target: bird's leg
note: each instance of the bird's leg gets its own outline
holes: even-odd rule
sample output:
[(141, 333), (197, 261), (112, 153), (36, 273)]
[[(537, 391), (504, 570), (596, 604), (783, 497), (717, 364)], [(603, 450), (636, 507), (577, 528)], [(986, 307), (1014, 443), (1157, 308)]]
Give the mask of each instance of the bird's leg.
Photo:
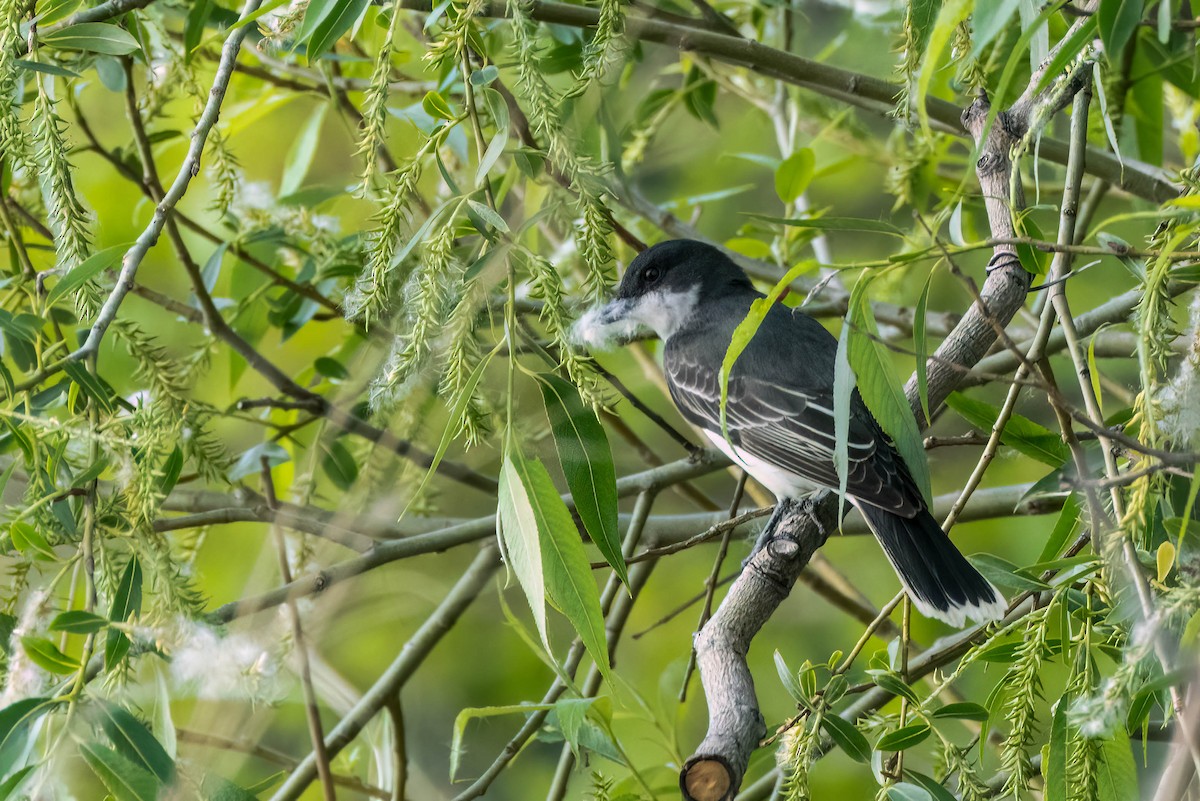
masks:
[(746, 562), (767, 545), (776, 535), (776, 529), (789, 503), (786, 499), (779, 499), (776, 504), (767, 522), (759, 534), (753, 547), (746, 559)]
[(820, 536), (822, 542), (828, 538), (828, 532), (817, 513), (817, 496), (810, 495), (801, 500), (803, 512)]

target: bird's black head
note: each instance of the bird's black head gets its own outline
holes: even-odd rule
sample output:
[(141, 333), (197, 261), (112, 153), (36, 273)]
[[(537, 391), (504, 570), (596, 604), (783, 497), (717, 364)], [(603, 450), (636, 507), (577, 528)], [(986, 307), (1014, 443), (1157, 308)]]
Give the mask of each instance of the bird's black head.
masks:
[(661, 243), (649, 248), (636, 257), (621, 280), (614, 300), (587, 312), (576, 325), (575, 333), (578, 340), (594, 348), (601, 348), (614, 342), (630, 341), (650, 330), (666, 341), (690, 319), (698, 307), (737, 293), (753, 291), (753, 286), (743, 271), (717, 248), (694, 240), (676, 240)]
[(621, 281), (616, 294), (617, 298), (633, 298), (650, 293), (681, 294), (697, 293), (701, 300), (722, 296), (735, 289), (752, 289), (751, 283), (743, 271), (719, 249), (702, 242), (684, 239), (663, 242), (650, 247), (637, 256), (629, 266)]

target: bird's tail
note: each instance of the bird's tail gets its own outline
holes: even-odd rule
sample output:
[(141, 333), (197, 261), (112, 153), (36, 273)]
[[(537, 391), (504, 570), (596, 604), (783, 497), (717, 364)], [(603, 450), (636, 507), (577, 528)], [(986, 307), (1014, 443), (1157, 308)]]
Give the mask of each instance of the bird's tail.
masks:
[(962, 627), (968, 618), (981, 623), (1002, 618), (1006, 610), (1006, 601), (997, 589), (974, 568), (958, 550), (928, 511), (922, 509), (914, 518), (906, 518), (864, 503), (858, 506), (879, 542), (917, 609), (926, 616), (938, 619), (956, 627)]

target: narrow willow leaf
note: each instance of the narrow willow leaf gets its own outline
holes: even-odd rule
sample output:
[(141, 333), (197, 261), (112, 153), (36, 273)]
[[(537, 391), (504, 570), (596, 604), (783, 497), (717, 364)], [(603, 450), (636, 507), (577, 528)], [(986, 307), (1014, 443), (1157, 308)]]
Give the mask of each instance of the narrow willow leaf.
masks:
[(147, 770), (164, 784), (172, 781), (175, 774), (175, 763), (147, 727), (125, 709), (107, 701), (101, 701), (98, 705), (98, 714), (101, 725), (109, 739), (118, 751), (135, 764)]
[(856, 761), (862, 763), (870, 763), (872, 749), (869, 742), (853, 723), (837, 715), (831, 714), (821, 717), (821, 726), (835, 743), (849, 756)]
[(351, 489), (358, 477), (359, 469), (353, 456), (339, 438), (329, 442), (326, 447), (326, 452), (322, 462), (322, 470), (338, 488), (344, 491)]
[(891, 801), (932, 801), (931, 795), (922, 788), (916, 785), (906, 782), (898, 782), (887, 787), (887, 798)]
[(813, 176), (815, 165), (815, 156), (812, 150), (808, 148), (802, 148), (797, 150), (781, 163), (775, 173), (775, 187), (777, 194), (782, 201), (787, 204), (793, 203), (806, 191)]
[(57, 560), (57, 556), (43, 535), (32, 525), (23, 521), (14, 521), (10, 527), (10, 534), (14, 547), (20, 552), (28, 556), (49, 561)]
[(0, 784), (0, 801), (7, 801), (28, 776), (38, 765), (28, 765), (12, 774)]
[(904, 232), (895, 226), (884, 221), (860, 218), (834, 217), (798, 218), (783, 218), (758, 214), (748, 214), (750, 217), (791, 227), (835, 231), (852, 231), (885, 234), (897, 237), (904, 238)]
[(493, 349), (482, 358), (472, 371), (462, 389), (454, 406), (450, 411), (449, 419), (429, 468), (416, 488), (398, 519), (403, 519), (417, 499), (421, 497), (424, 489), (440, 464), (460, 425), (485, 369), (504, 343), (502, 339)]
[(314, 160), (322, 126), (329, 106), (323, 102), (308, 119), (293, 140), (285, 161), (285, 165), (279, 188), (279, 196), (286, 196), (295, 193), (300, 187)]
[(992, 0), (976, 3), (972, 17), (972, 43), (971, 58), (979, 58), (983, 51), (1006, 26), (1016, 12), (1020, 0)]
[(1138, 797), (1139, 789), (1136, 766), (1132, 751), (1129, 737), (1124, 728), (1117, 726), (1109, 737), (1103, 740), (1098, 761), (1098, 786), (1097, 801), (1123, 801)]
[(929, 717), (937, 719), (962, 719), (983, 722), (987, 720), (989, 716), (988, 710), (979, 704), (971, 702), (954, 702), (938, 708), (929, 713)]
[(22, 636), (20, 640), (23, 648), (30, 660), (47, 671), (56, 674), (67, 674), (79, 670), (80, 664), (78, 660), (65, 654), (55, 645), (47, 639), (31, 636)]
[(790, 669), (780, 652), (775, 650), (773, 657), (778, 676), (784, 688), (796, 702), (807, 705), (810, 699), (805, 693), (797, 678), (796, 673)]
[(876, 742), (876, 749), (882, 751), (902, 751), (917, 745), (925, 740), (931, 734), (931, 729), (928, 723), (919, 722), (902, 727), (883, 736)]
[(429, 91), (425, 95), (422, 101), (422, 109), (431, 116), (439, 119), (452, 120), (455, 116), (449, 105), (443, 97), (437, 91)]
[(918, 76), (913, 105), (917, 110), (921, 127), (927, 137), (932, 136), (927, 107), (927, 100), (934, 75), (939, 71), (942, 59), (957, 27), (970, 13), (973, 3), (968, 0), (949, 0), (942, 5), (928, 39)]
[(1068, 801), (1068, 727), (1066, 711), (1069, 701), (1069, 696), (1064, 696), (1056, 705), (1053, 714), (1048, 743), (1043, 749), (1042, 774), (1045, 784), (1043, 791), (1044, 801)]
[(541, 564), (544, 574), (546, 597), (570, 622), (602, 674), (610, 676), (607, 644), (598, 591), (583, 545), (569, 511), (556, 490), (544, 465), (538, 459), (526, 459), (517, 452), (515, 459), (510, 459), (523, 485), (541, 547)]
[(1039, 563), (1048, 561), (1058, 556), (1062, 551), (1068, 539), (1078, 526), (1081, 504), (1078, 494), (1073, 492), (1065, 500), (1055, 525), (1038, 559)]
[[(507, 233), (510, 229), (506, 221), (493, 209), (489, 205), (470, 199), (468, 201), (469, 208), (477, 214), (486, 224), (490, 225), (499, 231)], [(480, 230), (480, 233), (487, 234), (487, 230)]]
[(919, 704), (920, 700), (914, 689), (892, 672), (886, 671), (874, 671), (871, 678), (877, 686), (898, 697), (902, 697), (914, 704)]
[(185, 62), (190, 62), (193, 51), (198, 47), (203, 37), (205, 27), (210, 17), (214, 4), (213, 0), (197, 0), (192, 3), (185, 20), (184, 33), (184, 52)]
[(57, 702), (52, 699), (44, 697), (35, 697), (18, 701), (0, 710), (0, 748), (4, 748), (21, 738), (31, 722), (54, 707)]
[(901, 385), (891, 366), (890, 353), (878, 340), (878, 329), (865, 290), (871, 281), (860, 278), (851, 293), (847, 315), (851, 328), (847, 353), (856, 377), (859, 394), (883, 430), (891, 437), (928, 504), (932, 495), (929, 469), (920, 432)]
[[(1045, 427), (1014, 412), (1006, 424), (1001, 436), (1002, 443), (1033, 459), (1054, 467), (1059, 467), (1070, 457), (1069, 450), (1060, 437)], [(946, 400), (946, 404), (973, 426), (984, 433), (990, 433), (999, 415), (999, 408), (956, 392), (951, 394)]]
[(538, 711), (549, 711), (555, 708), (553, 704), (521, 704), (517, 705), (499, 706), (480, 708), (464, 708), (456, 717), (453, 725), (449, 772), (449, 778), (451, 782), (455, 782), (463, 751), (463, 742), (466, 726), (472, 719), (516, 714), (523, 715)]
[(905, 775), (915, 784), (928, 793), (932, 801), (958, 801), (952, 792), (946, 789), (942, 784), (932, 777), (915, 771), (905, 770)]
[(628, 584), (626, 567), (621, 548), (621, 536), (618, 526), (618, 501), (615, 470), (611, 449), (603, 428), (592, 409), (584, 405), (575, 386), (551, 372), (539, 375), (544, 403), (562, 468), (577, 511), (592, 540), (623, 583)]
[(1102, 326), (1090, 339), (1088, 345), (1086, 360), (1089, 372), (1090, 382), (1097, 404), (1101, 409), (1101, 414), (1103, 417), (1103, 409), (1102, 404), (1103, 398), (1099, 372), (1097, 366), (1095, 351), (1095, 346)]
[(932, 421), (929, 405), (927, 367), (928, 355), (927, 324), (927, 309), (929, 293), (934, 271), (930, 271), (914, 310), (913, 327), (915, 362), (919, 398), (924, 418), (924, 427), (931, 425)]
[(1189, 487), (1187, 500), (1179, 524), (1179, 533), (1177, 543), (1177, 550), (1182, 552), (1184, 537), (1188, 530), (1198, 493), (1200, 493), (1200, 470), (1193, 473)]
[(102, 616), (83, 610), (73, 610), (59, 613), (49, 624), (48, 629), (52, 631), (60, 631), (75, 634), (90, 634), (101, 630), (109, 624), (108, 620)]
[(1040, 93), (1062, 74), (1067, 65), (1075, 60), (1090, 44), (1096, 35), (1097, 27), (1097, 18), (1094, 14), (1089, 17), (1064, 40), (1060, 44), (1057, 50), (1052, 57), (1036, 87), (1035, 92)]
[(1110, 146), (1115, 156), (1123, 168), (1124, 164), (1120, 147), (1114, 124), (1108, 109), (1107, 95), (1105, 91), (1099, 61), (1093, 64), (1093, 87), (1100, 105), (1101, 117)]
[(849, 344), (851, 327), (845, 320), (839, 335), (835, 357), (833, 394), (835, 438), (834, 458), (835, 468), (838, 479), (839, 516), (844, 513), (849, 469), (848, 460), (848, 447), (850, 407), (856, 380), (849, 358)]
[(480, 160), (475, 177), (475, 185), (480, 187), (492, 168), (503, 154), (509, 140), (509, 132), (507, 127), (496, 132)]
[(81, 263), (77, 265), (59, 281), (49, 292), (46, 299), (47, 305), (53, 305), (69, 293), (75, 291), (100, 273), (116, 264), (128, 250), (130, 246), (126, 244), (111, 247), (93, 254)]
[(85, 51), (117, 56), (129, 54), (140, 49), (137, 41), (127, 31), (113, 24), (96, 22), (89, 22), (72, 25), (40, 36), (39, 43), (53, 48)]
[[(137, 556), (131, 556), (125, 568), (109, 609), (109, 619), (116, 622), (127, 622), (131, 616), (140, 613), (142, 597), (142, 571)], [(119, 630), (110, 629), (106, 637), (105, 656), (105, 668), (110, 671), (123, 659), (131, 644), (127, 636)]]
[(79, 749), (84, 760), (117, 801), (156, 801), (160, 784), (152, 774), (132, 762), (121, 754), (105, 746), (94, 743), (80, 742)]
[(728, 441), (727, 414), (728, 383), (732, 369), (737, 360), (753, 338), (768, 313), (794, 280), (812, 269), (813, 265), (812, 261), (804, 261), (791, 268), (774, 286), (766, 296), (753, 301), (747, 315), (735, 329), (723, 360), (719, 381), (721, 393), (719, 410), (722, 435)]
[(1102, 0), (1096, 13), (1100, 37), (1104, 44), (1106, 56), (1111, 64), (1119, 64), (1123, 49), (1140, 22), (1143, 10), (1143, 0)]
[[(306, 46), (307, 60), (311, 63), (317, 60), (354, 26), (369, 4), (369, 0), (339, 0), (338, 2), (322, 4), (329, 6), (308, 37), (303, 40)], [(309, 21), (307, 12), (304, 22)]]
[(545, 608), (545, 582), (539, 533), (535, 512), (515, 461), (522, 457), (513, 446), (505, 456), (500, 472), (498, 492), (498, 529), (507, 567), (516, 578), (528, 600), (539, 635), (546, 650), (550, 651)]

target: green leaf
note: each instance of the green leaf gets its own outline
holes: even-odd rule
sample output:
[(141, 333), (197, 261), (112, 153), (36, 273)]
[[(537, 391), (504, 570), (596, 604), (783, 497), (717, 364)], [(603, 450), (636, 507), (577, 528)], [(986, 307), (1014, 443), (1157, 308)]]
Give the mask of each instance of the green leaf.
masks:
[(870, 671), (874, 683), (882, 689), (896, 696), (905, 698), (914, 704), (919, 705), (920, 701), (914, 689), (893, 673), (885, 671)]
[(32, 636), (21, 636), (21, 642), (27, 656), (40, 667), (49, 672), (57, 674), (69, 674), (79, 669), (80, 665), (78, 660), (63, 653), (53, 643), (46, 639)]
[(24, 780), (38, 765), (28, 765), (12, 774), (0, 784), (0, 801), (7, 801), (18, 787), (22, 784)]
[(4, 748), (21, 736), (31, 722), (54, 707), (57, 703), (53, 699), (42, 697), (35, 697), (18, 701), (0, 710), (0, 748)]
[(47, 627), (52, 631), (61, 631), (73, 634), (89, 634), (99, 631), (108, 626), (109, 621), (102, 616), (83, 610), (73, 610), (59, 613)]
[(864, 274), (856, 283), (851, 293), (846, 319), (851, 328), (847, 355), (855, 374), (860, 395), (882, 429), (891, 437), (918, 487), (929, 504), (931, 496), (931, 481), (922, 438), (901, 384), (892, 369), (890, 353), (879, 341), (878, 329), (865, 292), (871, 280)]
[[(142, 573), (137, 556), (131, 556), (124, 570), (110, 606), (109, 615), (110, 620), (123, 623), (128, 621), (131, 616), (140, 613), (142, 598)], [(115, 629), (110, 629), (106, 637), (105, 658), (106, 670), (111, 671), (126, 654), (130, 646), (130, 641), (124, 633)]]
[(1031, 591), (1040, 591), (1050, 589), (1050, 585), (1026, 575), (1015, 565), (995, 555), (986, 553), (978, 553), (970, 556), (969, 560), (979, 571), (986, 578), (1001, 588), (1013, 590), (1018, 592)]
[(905, 775), (928, 794), (932, 801), (957, 801), (956, 797), (939, 782), (932, 777), (912, 770), (905, 770)]
[(287, 155), (278, 193), (282, 196), (291, 195), (299, 189), (313, 162), (326, 113), (329, 105), (322, 102), (293, 139)]
[(627, 584), (628, 580), (618, 523), (618, 502), (615, 471), (611, 449), (603, 428), (592, 409), (584, 405), (575, 386), (551, 372), (539, 375), (544, 403), (562, 468), (578, 514), (592, 540), (623, 583)]
[(351, 375), (344, 365), (332, 358), (323, 356), (316, 359), (313, 364), (314, 369), (318, 374), (330, 379), (341, 380), (347, 380)]
[[(1070, 458), (1069, 451), (1060, 436), (1041, 425), (1014, 412), (1010, 417), (1001, 436), (1001, 443), (1031, 458), (1053, 467), (1059, 467)], [(946, 398), (946, 404), (973, 426), (985, 434), (990, 432), (1000, 413), (999, 408), (956, 392)]]
[(890, 801), (932, 801), (930, 794), (924, 789), (916, 785), (906, 782), (898, 782), (887, 787), (887, 796)]
[(113, 24), (94, 22), (73, 25), (42, 35), (39, 40), (40, 44), (59, 49), (79, 50), (117, 56), (129, 54), (140, 49), (138, 43), (127, 31)]
[(884, 234), (904, 238), (905, 233), (892, 224), (883, 221), (860, 218), (836, 217), (790, 218), (783, 218), (757, 214), (748, 214), (748, 216), (765, 221), (796, 228), (808, 228), (829, 231), (852, 231)]
[(728, 441), (727, 417), (726, 410), (728, 395), (728, 383), (733, 366), (752, 339), (771, 308), (782, 296), (794, 280), (812, 268), (811, 262), (805, 261), (791, 268), (785, 276), (779, 280), (766, 296), (753, 301), (745, 317), (735, 329), (723, 360), (719, 381), (721, 393), (720, 402), (720, 419), (722, 436)]
[(976, 703), (968, 702), (957, 702), (944, 705), (929, 713), (929, 717), (936, 719), (962, 719), (983, 722), (988, 719), (989, 714), (986, 708)]
[(805, 192), (813, 176), (815, 165), (815, 156), (812, 150), (808, 148), (802, 148), (792, 153), (789, 157), (782, 162), (775, 173), (775, 187), (777, 195), (786, 204), (792, 203)]
[(544, 465), (537, 459), (527, 460), (514, 448), (507, 462), (513, 466), (524, 489), (540, 545), (546, 597), (571, 623), (600, 671), (607, 677), (609, 673), (608, 650), (598, 591), (577, 529), (565, 504), (558, 494)]
[(982, 2), (976, 2), (972, 17), (972, 43), (971, 58), (978, 58), (985, 48), (1006, 26), (1016, 11), (1020, 0), (986, 0)]
[[(502, 232), (509, 232), (509, 227), (504, 219), (494, 210), (490, 206), (472, 199), (468, 199), (468, 204), (471, 210), (478, 214), (481, 219), (487, 224)], [(481, 230), (480, 233), (486, 234), (486, 231)]]
[(86, 396), (97, 403), (99, 408), (106, 414), (112, 414), (115, 410), (115, 393), (107, 383), (97, 375), (92, 373), (82, 362), (70, 361), (65, 364), (63, 368), (64, 373), (76, 384), (81, 388)]
[[(369, 4), (369, 0), (321, 0), (323, 1), (310, 3), (302, 23), (302, 29), (306, 35), (298, 36), (298, 41), (306, 45), (306, 56), (309, 63), (316, 61), (350, 30), (361, 16)], [(316, 11), (316, 22), (309, 28), (309, 16)]]
[(185, 63), (189, 63), (193, 52), (199, 45), (203, 37), (205, 27), (210, 17), (214, 4), (213, 0), (194, 0), (187, 14), (184, 30), (184, 51)]
[[(205, 801), (258, 801), (257, 793), (243, 787), (222, 777), (207, 773), (201, 783), (202, 795)], [(285, 771), (267, 777), (253, 786), (260, 792), (264, 792), (287, 775)]]
[(505, 456), (499, 476), (497, 520), (500, 540), (507, 568), (512, 572), (525, 594), (532, 610), (535, 624), (546, 651), (550, 651), (545, 612), (545, 581), (539, 537), (539, 524), (535, 510), (514, 459), (521, 459), (515, 447)]
[(428, 91), (424, 96), (422, 102), (422, 108), (426, 113), (435, 118), (447, 120), (452, 120), (455, 116), (449, 105), (442, 95), (435, 91)]
[(1036, 87), (1035, 92), (1040, 93), (1061, 75), (1066, 66), (1077, 58), (1096, 36), (1097, 26), (1097, 18), (1094, 13), (1058, 45), (1058, 49), (1052, 57)]
[(152, 774), (132, 762), (121, 754), (100, 744), (81, 742), (79, 746), (80, 752), (87, 764), (113, 795), (117, 801), (156, 801), (160, 784)]
[(844, 513), (849, 470), (848, 449), (850, 407), (856, 382), (854, 372), (849, 360), (849, 346), (851, 327), (844, 323), (839, 334), (835, 356), (833, 394), (835, 438), (834, 461), (839, 484), (838, 488), (839, 514)]
[(810, 697), (804, 690), (798, 680), (795, 672), (790, 669), (779, 650), (775, 650), (773, 657), (778, 676), (784, 688), (796, 702), (808, 705)]
[(82, 286), (101, 272), (115, 265), (129, 249), (130, 244), (111, 247), (95, 253), (76, 266), (60, 280), (49, 292), (46, 299), (47, 305), (52, 305), (69, 293), (74, 291)]
[(25, 59), (14, 59), (14, 62), (20, 67), (29, 71), (69, 78), (82, 78), (81, 74), (72, 70), (53, 64), (33, 61)]
[(1103, 740), (1097, 765), (1098, 781), (1097, 801), (1124, 801), (1138, 797), (1139, 791), (1136, 766), (1129, 737), (1124, 728), (1117, 726), (1110, 737)]
[(98, 705), (101, 725), (109, 739), (118, 751), (133, 763), (149, 772), (164, 784), (170, 783), (175, 777), (175, 763), (147, 727), (125, 709), (106, 701), (101, 701)]
[(325, 456), (322, 461), (323, 471), (338, 488), (344, 491), (351, 489), (358, 477), (359, 469), (353, 456), (339, 438), (327, 443)]
[(1048, 744), (1043, 747), (1042, 773), (1045, 783), (1043, 791), (1043, 801), (1069, 801), (1068, 784), (1068, 727), (1066, 711), (1068, 704), (1068, 697), (1063, 697), (1057, 704), (1052, 718)]
[(1078, 493), (1072, 492), (1066, 499), (1050, 536), (1047, 540), (1037, 561), (1045, 562), (1055, 558), (1063, 549), (1069, 537), (1078, 526), (1081, 504)]
[(450, 754), (449, 777), (451, 782), (455, 782), (463, 750), (462, 742), (464, 738), (466, 725), (473, 719), (516, 714), (527, 715), (532, 712), (543, 711), (550, 711), (556, 707), (552, 704), (519, 704), (517, 705), (498, 706), (479, 708), (464, 708), (456, 717), (453, 725), (451, 749)]
[(916, 109), (922, 129), (928, 138), (931, 132), (926, 101), (934, 74), (939, 71), (943, 55), (958, 25), (966, 18), (974, 4), (965, 0), (950, 0), (942, 5), (927, 41), (911, 105)]
[(10, 534), (15, 548), (22, 553), (33, 558), (42, 559), (48, 561), (55, 561), (58, 557), (43, 535), (32, 525), (23, 521), (14, 521), (10, 527)]
[(916, 746), (925, 740), (932, 731), (928, 723), (918, 722), (900, 728), (887, 734), (880, 738), (876, 745), (876, 749), (882, 751), (901, 751)]
[(165, 497), (174, 488), (180, 477), (184, 461), (182, 450), (177, 445), (171, 451), (160, 470), (160, 475), (157, 482), (158, 492)]
[(928, 298), (934, 271), (930, 270), (914, 311), (913, 326), (915, 362), (919, 398), (925, 422), (924, 428), (932, 424), (928, 396), (927, 363), (928, 359), (927, 314)]
[[(1016, 248), (1018, 257), (1023, 268), (1028, 272), (1037, 276), (1047, 275), (1052, 255), (1027, 244), (1018, 244)], [(1045, 242), (1045, 238), (1039, 227), (1029, 214), (1014, 217), (1014, 222), (1018, 235)]]
[(869, 742), (853, 723), (835, 714), (831, 714), (821, 718), (822, 727), (834, 742), (849, 756), (857, 762), (870, 764), (872, 750)]
[(1106, 56), (1111, 64), (1120, 64), (1122, 51), (1140, 22), (1143, 10), (1143, 0), (1101, 0), (1096, 14), (1100, 36), (1105, 48)]

